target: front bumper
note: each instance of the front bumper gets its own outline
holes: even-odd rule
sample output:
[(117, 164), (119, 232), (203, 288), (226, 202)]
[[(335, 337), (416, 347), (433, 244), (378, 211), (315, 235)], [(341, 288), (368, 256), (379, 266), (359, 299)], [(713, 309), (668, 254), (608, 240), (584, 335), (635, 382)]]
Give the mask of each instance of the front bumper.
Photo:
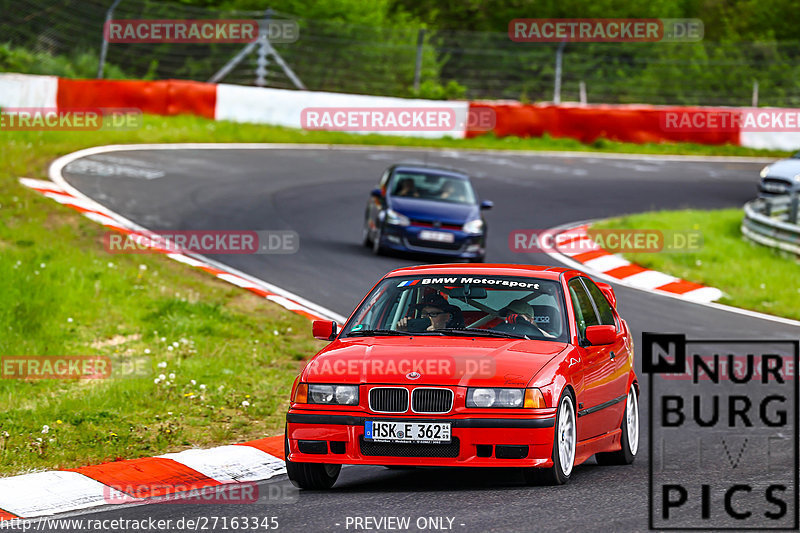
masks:
[(776, 197), (791, 194), (797, 190), (797, 188), (792, 180), (778, 177), (769, 177), (765, 178), (762, 178), (758, 186), (759, 197)]
[[(542, 415), (495, 418), (491, 417), (433, 417), (421, 415), (413, 417), (360, 414), (334, 414), (329, 411), (291, 410), (287, 415), (287, 435), (289, 446), (289, 460), (296, 462), (342, 464), (437, 466), (511, 467), (552, 467), (555, 409)], [(397, 444), (365, 445), (363, 438), (365, 420), (384, 420), (430, 422), (450, 421), (452, 425), (452, 444)]]
[(436, 229), (436, 231), (453, 234), (453, 243), (440, 243), (422, 240), (418, 237), (422, 231), (435, 229), (434, 228), (415, 226), (397, 226), (385, 225), (381, 237), (381, 244), (384, 248), (399, 251), (433, 254), (468, 259), (483, 257), (485, 253), (485, 234), (469, 234), (458, 230)]

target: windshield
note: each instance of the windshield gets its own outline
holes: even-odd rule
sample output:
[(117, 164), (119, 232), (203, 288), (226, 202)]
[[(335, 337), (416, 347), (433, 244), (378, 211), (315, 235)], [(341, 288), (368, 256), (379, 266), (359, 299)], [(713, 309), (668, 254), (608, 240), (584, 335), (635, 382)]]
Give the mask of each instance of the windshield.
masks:
[(394, 177), (392, 191), (393, 196), (413, 198), (464, 204), (476, 204), (474, 192), (469, 181), (465, 179), (435, 174), (421, 173), (397, 172)]
[(568, 333), (565, 325), (563, 299), (560, 284), (555, 281), (523, 277), (454, 275), (432, 277), (394, 277), (384, 280), (372, 291), (345, 326), (342, 336), (368, 336), (404, 334), (435, 335), (462, 335), (547, 340), (566, 342)]

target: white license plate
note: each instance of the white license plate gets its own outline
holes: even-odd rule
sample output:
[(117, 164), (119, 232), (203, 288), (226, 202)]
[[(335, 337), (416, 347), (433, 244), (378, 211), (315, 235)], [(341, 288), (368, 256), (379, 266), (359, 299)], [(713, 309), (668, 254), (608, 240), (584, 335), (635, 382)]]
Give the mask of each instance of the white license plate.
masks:
[(423, 240), (439, 242), (452, 243), (454, 242), (454, 236), (452, 233), (426, 230), (422, 230), (419, 234), (419, 239)]
[(449, 422), (437, 423), (407, 422), (381, 421), (365, 421), (365, 439), (377, 442), (443, 443), (449, 443), (451, 439), (451, 426)]

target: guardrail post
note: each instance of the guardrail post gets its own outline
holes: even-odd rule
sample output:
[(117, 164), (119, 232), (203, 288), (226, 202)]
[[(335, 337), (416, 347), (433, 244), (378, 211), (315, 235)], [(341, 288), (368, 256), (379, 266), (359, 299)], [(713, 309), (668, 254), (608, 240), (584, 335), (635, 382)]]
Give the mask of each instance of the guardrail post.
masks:
[(758, 107), (759, 93), (759, 83), (756, 79), (753, 83), (753, 89), (751, 103), (751, 107)]
[(415, 64), (413, 87), (416, 94), (419, 90), (420, 86), (421, 69), (422, 63), (423, 49), (425, 33), (425, 29), (421, 28), (418, 32), (417, 40)]
[(798, 191), (794, 191), (791, 195), (791, 199), (789, 209), (789, 217), (788, 219), (789, 223), (797, 225), (798, 223), (798, 200), (800, 199), (800, 195)]
[(266, 11), (258, 41), (257, 54), (257, 60), (256, 77), (254, 84), (259, 87), (264, 87), (268, 84), (266, 78), (268, 73), (267, 69), (269, 62), (268, 56), (269, 50), (269, 44), (268, 40), (269, 30), (269, 24), (272, 14), (272, 9), (268, 8)]
[(102, 79), (104, 74), (104, 69), (108, 46), (108, 41), (106, 38), (106, 28), (112, 19), (115, 8), (117, 7), (121, 0), (115, 0), (106, 12), (105, 22), (103, 26), (102, 33), (103, 37), (98, 65), (97, 79)]
[(566, 45), (566, 39), (560, 42), (556, 51), (555, 77), (554, 82), (554, 90), (553, 103), (557, 105), (561, 104), (561, 94), (562, 72), (563, 52)]

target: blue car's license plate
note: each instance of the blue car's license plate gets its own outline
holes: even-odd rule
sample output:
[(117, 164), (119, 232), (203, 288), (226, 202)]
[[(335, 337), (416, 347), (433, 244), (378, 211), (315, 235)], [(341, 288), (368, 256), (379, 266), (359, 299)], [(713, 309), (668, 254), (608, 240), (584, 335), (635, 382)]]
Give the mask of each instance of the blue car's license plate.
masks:
[(446, 232), (425, 230), (419, 231), (419, 239), (422, 240), (437, 242), (452, 243), (454, 242), (455, 238), (454, 234)]

